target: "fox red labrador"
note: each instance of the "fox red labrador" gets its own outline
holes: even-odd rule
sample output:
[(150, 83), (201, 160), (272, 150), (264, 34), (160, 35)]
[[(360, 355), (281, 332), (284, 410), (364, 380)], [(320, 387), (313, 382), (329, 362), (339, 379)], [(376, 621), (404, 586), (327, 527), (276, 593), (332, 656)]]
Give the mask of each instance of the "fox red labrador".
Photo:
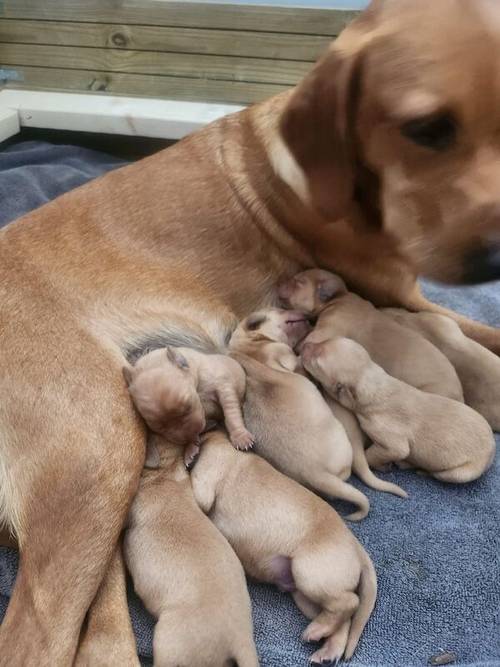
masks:
[[(239, 318), (275, 301), (277, 282), (307, 267), (320, 266), (340, 273), (350, 288), (379, 305), (443, 312), (421, 296), (416, 281), (418, 274), (460, 284), (500, 278), (500, 4), (495, 0), (376, 0), (341, 36), (295, 89), (216, 122), (155, 156), (111, 173), (38, 209), (0, 232), (0, 357), (2, 396), (0, 407), (0, 516), (17, 538), (22, 558), (14, 592), (0, 632), (0, 666), (69, 666), (76, 657), (83, 620), (92, 607), (80, 650), (92, 654), (92, 613), (99, 613), (102, 589), (95, 597), (111, 562), (109, 589), (124, 587), (114, 551), (144, 462), (145, 432), (133, 409), (121, 372), (125, 358), (134, 359), (145, 349), (169, 344), (221, 351)], [(500, 332), (454, 315), (467, 335), (500, 352)], [(131, 653), (115, 657), (115, 665), (135, 660)]]

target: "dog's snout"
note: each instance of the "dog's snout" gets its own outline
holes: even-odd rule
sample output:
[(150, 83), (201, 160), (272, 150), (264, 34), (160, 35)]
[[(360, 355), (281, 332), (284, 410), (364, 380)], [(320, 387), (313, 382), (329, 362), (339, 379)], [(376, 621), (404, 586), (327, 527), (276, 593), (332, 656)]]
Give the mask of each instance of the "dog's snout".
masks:
[(488, 243), (474, 249), (465, 256), (462, 282), (466, 284), (477, 284), (494, 281), (500, 279), (500, 241)]

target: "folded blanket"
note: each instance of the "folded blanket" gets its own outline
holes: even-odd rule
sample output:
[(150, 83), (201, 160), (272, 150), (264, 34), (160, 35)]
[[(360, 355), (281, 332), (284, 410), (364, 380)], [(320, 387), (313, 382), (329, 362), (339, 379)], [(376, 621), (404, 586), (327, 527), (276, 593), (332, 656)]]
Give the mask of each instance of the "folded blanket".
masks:
[[(394, 472), (384, 476), (405, 488), (411, 497), (407, 500), (375, 492), (354, 481), (370, 498), (372, 509), (367, 519), (351, 527), (373, 558), (379, 578), (379, 600), (356, 653), (350, 664), (354, 667), (418, 667), (445, 650), (457, 655), (457, 663), (471, 667), (500, 667), (500, 468), (498, 457), (493, 467), (480, 481), (464, 486), (445, 485), (409, 472)], [(0, 226), (62, 193), (123, 163), (106, 155), (73, 146), (55, 146), (41, 142), (26, 142), (0, 149)], [(301, 644), (300, 635), (307, 623), (288, 596), (267, 586), (251, 584), (250, 588), (253, 602), (256, 638), (262, 666), (271, 667), (295, 667), (306, 664), (312, 648)], [(498, 282), (483, 287), (452, 289), (425, 283), (424, 290), (430, 298), (472, 317), (500, 327), (500, 294)], [(140, 656), (151, 657), (153, 622), (130, 588), (130, 607)], [(0, 616), (4, 613), (17, 569), (17, 553), (4, 547), (0, 552)]]

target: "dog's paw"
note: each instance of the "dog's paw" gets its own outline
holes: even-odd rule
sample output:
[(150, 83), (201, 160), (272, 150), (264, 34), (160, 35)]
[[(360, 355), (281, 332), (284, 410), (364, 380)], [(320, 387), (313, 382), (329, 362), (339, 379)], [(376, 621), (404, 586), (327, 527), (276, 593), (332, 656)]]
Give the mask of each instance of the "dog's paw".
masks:
[(200, 450), (200, 445), (196, 443), (192, 443), (185, 450), (184, 457), (184, 461), (185, 467), (189, 470), (192, 468), (199, 454)]
[(328, 642), (322, 648), (317, 651), (310, 657), (309, 662), (312, 665), (331, 665), (336, 666), (340, 661), (342, 656), (338, 652), (335, 648), (328, 647)]
[(254, 446), (255, 442), (255, 438), (250, 432), (246, 430), (242, 430), (231, 434), (231, 442), (235, 448), (242, 451), (246, 451), (250, 449)]

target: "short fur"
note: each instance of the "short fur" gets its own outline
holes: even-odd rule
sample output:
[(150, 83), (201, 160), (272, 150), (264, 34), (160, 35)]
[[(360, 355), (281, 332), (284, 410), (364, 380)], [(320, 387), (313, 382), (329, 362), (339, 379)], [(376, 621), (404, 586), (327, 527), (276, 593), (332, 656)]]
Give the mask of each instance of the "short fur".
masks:
[(271, 309), (252, 314), (240, 323), (230, 342), (231, 352), (247, 372), (247, 392), (244, 407), (245, 420), (256, 436), (256, 451), (269, 461), (279, 470), (316, 491), (331, 497), (344, 499), (359, 506), (359, 510), (349, 516), (349, 520), (361, 520), (369, 512), (369, 502), (365, 495), (345, 481), (350, 477), (353, 456), (349, 441), (342, 425), (335, 419), (316, 386), (300, 373), (300, 361), (292, 350), (309, 329), (302, 314), (278, 309)]
[(420, 391), (390, 376), (370, 359), (369, 354), (355, 340), (336, 338), (321, 343), (305, 345), (302, 354), (303, 365), (321, 384), (330, 395), (356, 414), (362, 428), (374, 442), (366, 452), (367, 464), (376, 469), (383, 469), (391, 463), (426, 471), (438, 480), (451, 483), (465, 483), (477, 479), (491, 466), (495, 452), (495, 440), (491, 429), (485, 419), (468, 406), (450, 399)]
[(288, 307), (301, 309), (318, 318), (313, 332), (306, 338), (306, 342), (320, 342), (329, 338), (343, 336), (354, 339), (367, 350), (374, 361), (385, 369), (387, 373), (419, 389), (451, 398), (463, 402), (463, 391), (455, 370), (444, 354), (422, 336), (397, 323), (366, 300), (348, 291), (344, 283), (339, 277), (322, 270), (309, 270), (299, 274), (279, 288), (281, 299)]
[(196, 666), (230, 667), (236, 663), (240, 667), (258, 667), (258, 661), (253, 639), (250, 601), (242, 568), (234, 552), (220, 533), (202, 513), (195, 501), (189, 476), (183, 462), (183, 447), (171, 445), (163, 440), (158, 446), (161, 466), (155, 470), (144, 470), (137, 495), (132, 506), (124, 539), (125, 558), (133, 579), (135, 590), (149, 611), (157, 620), (153, 641), (154, 664), (158, 667)]
[(500, 358), (486, 348), (463, 334), (457, 323), (447, 316), (431, 313), (413, 313), (400, 309), (386, 309), (384, 312), (392, 317), (395, 321), (416, 331), (423, 335), (447, 357), (454, 367), (462, 384), (465, 402), (484, 417), (488, 422), (494, 431), (500, 431)]
[(276, 584), (292, 593), (299, 608), (312, 620), (303, 635), (305, 641), (325, 640), (325, 644), (310, 657), (311, 662), (318, 663), (351, 657), (375, 604), (377, 587), (375, 570), (368, 555), (331, 507), (312, 493), (280, 473), (257, 455), (234, 450), (223, 432), (212, 432), (204, 436), (201, 453), (192, 473), (193, 490), (197, 501), (234, 548), (248, 575), (258, 580)]

